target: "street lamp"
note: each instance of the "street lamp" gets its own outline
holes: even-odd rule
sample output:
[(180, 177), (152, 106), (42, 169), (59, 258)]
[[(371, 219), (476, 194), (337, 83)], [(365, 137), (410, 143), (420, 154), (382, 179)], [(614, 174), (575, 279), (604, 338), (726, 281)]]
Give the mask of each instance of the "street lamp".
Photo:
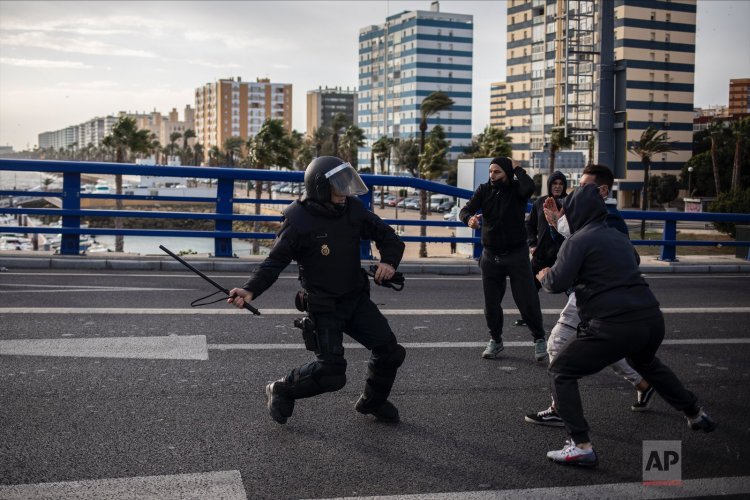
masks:
[(691, 196), (691, 191), (692, 193), (691, 186), (691, 179), (692, 173), (694, 169), (692, 166), (689, 166), (687, 170), (688, 170), (688, 181), (689, 179), (688, 186), (688, 196)]

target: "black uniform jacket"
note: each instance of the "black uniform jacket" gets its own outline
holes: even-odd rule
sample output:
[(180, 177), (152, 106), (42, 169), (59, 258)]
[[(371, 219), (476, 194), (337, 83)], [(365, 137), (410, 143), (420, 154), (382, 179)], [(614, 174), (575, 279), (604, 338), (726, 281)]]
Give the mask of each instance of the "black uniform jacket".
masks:
[(364, 289), (367, 278), (361, 270), (360, 245), (361, 240), (373, 240), (379, 250), (382, 262), (397, 268), (402, 258), (405, 246), (390, 226), (386, 224), (376, 215), (366, 209), (359, 199), (350, 196), (345, 210), (339, 213), (312, 200), (295, 201), (285, 209), (283, 222), (269, 255), (254, 272), (243, 288), (252, 292), (255, 299), (274, 283), (285, 267), (294, 259), (299, 265), (302, 285), (309, 293), (322, 297), (342, 297)]

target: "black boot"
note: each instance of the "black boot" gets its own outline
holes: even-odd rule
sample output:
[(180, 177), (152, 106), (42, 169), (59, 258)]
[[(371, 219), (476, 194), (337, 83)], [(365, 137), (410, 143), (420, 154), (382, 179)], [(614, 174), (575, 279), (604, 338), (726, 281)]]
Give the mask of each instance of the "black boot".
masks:
[(366, 415), (369, 414), (374, 416), (379, 421), (387, 423), (398, 423), (400, 420), (398, 409), (393, 404), (387, 400), (383, 401), (377, 401), (373, 399), (367, 399), (366, 394), (362, 394), (357, 402), (355, 406), (356, 411)]
[(294, 407), (295, 401), (294, 399), (280, 394), (275, 390), (275, 386), (279, 381), (270, 383), (266, 387), (266, 392), (268, 400), (267, 405), (271, 418), (279, 424), (285, 424), (288, 418), (292, 415)]

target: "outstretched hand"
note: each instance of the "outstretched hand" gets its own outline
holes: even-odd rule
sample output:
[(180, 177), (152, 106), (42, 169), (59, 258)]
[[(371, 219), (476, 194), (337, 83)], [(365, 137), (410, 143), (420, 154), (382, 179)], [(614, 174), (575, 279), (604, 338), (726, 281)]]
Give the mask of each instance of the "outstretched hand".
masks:
[(557, 206), (555, 201), (551, 196), (544, 201), (543, 208), (544, 214), (548, 224), (556, 228), (558, 220), (559, 220), (563, 213)]

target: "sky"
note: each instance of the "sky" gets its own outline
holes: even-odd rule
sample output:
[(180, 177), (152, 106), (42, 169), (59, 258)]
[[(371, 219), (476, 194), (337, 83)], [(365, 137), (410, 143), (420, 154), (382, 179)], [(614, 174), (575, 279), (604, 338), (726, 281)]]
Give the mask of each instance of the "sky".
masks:
[[(386, 16), (409, 10), (430, 10), (430, 1), (211, 1), (100, 1), (0, 1), (0, 145), (12, 145), (16, 151), (35, 147), (39, 133), (55, 130), (120, 111), (168, 113), (174, 107), (182, 114), (186, 104), (194, 105), (194, 89), (217, 79), (241, 76), (244, 82), (267, 76), (272, 82), (293, 84), (293, 128), (306, 131), (306, 92), (321, 86), (357, 87), (359, 29), (384, 22)], [(695, 106), (727, 105), (729, 78), (750, 77), (750, 30), (746, 29), (750, 14), (750, 0), (699, 0), (696, 57)], [(489, 123), (489, 83), (505, 79), (505, 42), (507, 1), (440, 1), (440, 11), (474, 15), (474, 48), (472, 132), (477, 134)]]

